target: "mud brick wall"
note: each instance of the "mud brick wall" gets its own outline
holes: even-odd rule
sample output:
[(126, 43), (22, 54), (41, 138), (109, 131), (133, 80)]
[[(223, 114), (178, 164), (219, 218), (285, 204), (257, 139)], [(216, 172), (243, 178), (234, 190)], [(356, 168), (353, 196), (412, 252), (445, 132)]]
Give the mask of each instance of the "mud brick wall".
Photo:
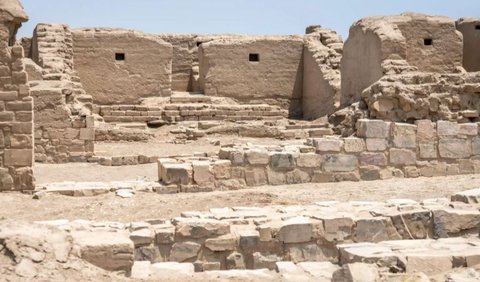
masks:
[(27, 77), (22, 60), (24, 56), (23, 48), (20, 46), (9, 47), (10, 30), (6, 23), (0, 21), (0, 191), (11, 190), (34, 190), (33, 165), (33, 103), (27, 83)]
[(70, 162), (83, 162), (93, 155), (95, 134), (94, 123), (94, 118), (91, 114), (92, 106), (92, 97), (86, 93), (80, 80), (74, 69), (73, 54), (73, 42), (71, 30), (67, 25), (57, 24), (39, 24), (35, 29), (32, 48), (32, 57), (43, 70), (44, 74), (41, 80), (30, 81), (32, 97), (34, 98), (35, 124), (35, 160), (39, 162), (59, 163)]
[(179, 191), (201, 191), (237, 189), (248, 186), (274, 185), (319, 182), (354, 181), (385, 179), (395, 177), (424, 177), (480, 173), (480, 137), (477, 123), (467, 123), (461, 124), (445, 121), (432, 122), (428, 120), (420, 120), (415, 124), (391, 123), (378, 120), (358, 120), (356, 137), (341, 138), (331, 137), (309, 139), (305, 145), (265, 146), (247, 146), (225, 147), (220, 150), (218, 158), (159, 159), (159, 180)]

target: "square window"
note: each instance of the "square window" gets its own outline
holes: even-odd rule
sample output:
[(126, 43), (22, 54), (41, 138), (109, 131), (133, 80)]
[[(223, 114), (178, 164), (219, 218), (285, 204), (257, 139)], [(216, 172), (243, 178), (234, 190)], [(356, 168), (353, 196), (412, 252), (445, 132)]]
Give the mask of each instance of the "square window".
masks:
[(115, 60), (118, 61), (124, 61), (125, 59), (125, 53), (116, 53), (115, 56)]
[(425, 46), (429, 46), (433, 45), (433, 40), (431, 38), (428, 38), (424, 39), (424, 44)]
[(198, 47), (204, 42), (199, 41), (197, 42), (196, 43), (197, 48)]
[(480, 25), (476, 25), (475, 28), (476, 30), (480, 30)]
[(258, 53), (250, 53), (249, 56), (249, 61), (252, 62), (258, 62), (260, 61), (260, 57)]

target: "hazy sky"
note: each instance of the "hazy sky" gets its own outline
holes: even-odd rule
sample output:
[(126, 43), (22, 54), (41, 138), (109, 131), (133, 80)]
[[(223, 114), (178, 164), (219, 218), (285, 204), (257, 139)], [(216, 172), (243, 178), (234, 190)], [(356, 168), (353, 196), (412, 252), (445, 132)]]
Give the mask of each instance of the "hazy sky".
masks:
[(21, 0), (30, 18), (20, 31), (18, 37), (30, 36), (36, 24), (41, 22), (54, 23), (65, 23), (73, 27), (124, 27), (154, 33), (230, 33), (253, 34), (303, 34), (306, 26), (316, 24), (334, 29), (346, 39), (350, 25), (355, 21), (365, 16), (398, 14), (407, 11), (421, 12), (436, 15), (445, 15), (453, 18), (466, 17), (480, 17), (480, 0), (318, 0)]

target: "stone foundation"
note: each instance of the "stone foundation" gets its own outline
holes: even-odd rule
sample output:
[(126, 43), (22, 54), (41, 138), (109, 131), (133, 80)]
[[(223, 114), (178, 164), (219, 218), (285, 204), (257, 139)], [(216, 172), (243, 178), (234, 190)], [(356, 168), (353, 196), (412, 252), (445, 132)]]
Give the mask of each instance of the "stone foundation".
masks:
[(469, 123), (459, 124), (446, 121), (432, 122), (428, 120), (418, 120), (415, 125), (362, 119), (358, 121), (356, 136), (345, 138), (336, 137), (312, 138), (302, 145), (295, 144), (280, 146), (242, 146), (222, 147), (217, 158), (198, 157), (194, 158), (162, 158), (158, 160), (159, 180), (168, 185), (176, 185), (180, 191), (226, 190), (252, 186), (323, 182), (372, 180), (399, 177), (439, 176), (476, 173), (480, 172), (479, 128), (477, 123)]

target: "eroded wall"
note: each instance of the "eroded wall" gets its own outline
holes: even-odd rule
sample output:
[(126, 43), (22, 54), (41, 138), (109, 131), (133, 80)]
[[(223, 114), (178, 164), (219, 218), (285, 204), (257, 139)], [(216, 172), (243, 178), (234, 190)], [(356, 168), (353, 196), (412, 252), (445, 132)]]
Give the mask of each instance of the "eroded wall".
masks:
[(93, 97), (95, 104), (105, 105), (112, 104), (139, 104), (142, 98), (167, 96), (171, 95), (172, 71), (172, 45), (158, 38), (134, 31), (110, 29), (80, 29), (73, 31), (74, 59), (75, 66), (86, 90)]
[(302, 99), (303, 118), (307, 120), (313, 120), (333, 113), (338, 109), (340, 96), (340, 86), (341, 82), (340, 75), (340, 64), (343, 48), (343, 43), (338, 35), (333, 31), (319, 27), (314, 31), (305, 37), (304, 58), (303, 94)]
[(27, 18), (20, 3), (16, 1), (1, 1), (0, 6), (0, 191), (11, 190), (34, 190), (33, 163), (33, 103), (27, 83), (28, 78), (22, 62), (24, 55), (23, 48), (18, 45), (12, 46), (18, 28)]
[(301, 104), (303, 81), (303, 38), (298, 36), (286, 36), (284, 37), (260, 37), (224, 38), (202, 43), (199, 48), (200, 76), (200, 87), (206, 95), (233, 98), (242, 103), (267, 103), (273, 105), (278, 105), (290, 110), (290, 116), (296, 116), (301, 115)]
[(396, 16), (376, 17), (365, 18), (353, 24), (351, 28), (349, 37), (345, 44), (342, 62), (342, 105), (346, 106), (354, 102), (360, 101), (360, 96), (363, 90), (382, 77), (385, 73), (382, 65), (386, 60), (397, 61), (401, 64), (412, 67), (425, 72), (448, 73), (457, 72), (462, 65), (463, 51), (462, 35), (455, 29), (455, 22), (450, 18), (409, 13)]
[(456, 24), (457, 29), (463, 34), (463, 66), (467, 71), (472, 72), (480, 71), (480, 18), (462, 18), (457, 21)]

